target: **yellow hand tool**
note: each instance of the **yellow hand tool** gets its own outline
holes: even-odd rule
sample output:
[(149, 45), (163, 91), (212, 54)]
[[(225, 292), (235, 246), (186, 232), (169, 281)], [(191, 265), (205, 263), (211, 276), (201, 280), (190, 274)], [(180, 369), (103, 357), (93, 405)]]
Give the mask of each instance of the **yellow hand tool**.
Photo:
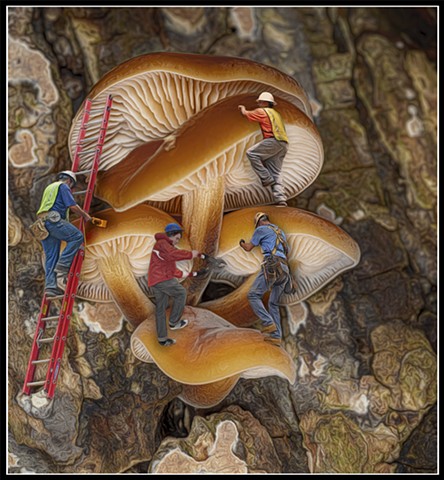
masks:
[(95, 217), (91, 217), (91, 220), (92, 224), (98, 227), (102, 228), (106, 228), (107, 224), (107, 220), (102, 219)]

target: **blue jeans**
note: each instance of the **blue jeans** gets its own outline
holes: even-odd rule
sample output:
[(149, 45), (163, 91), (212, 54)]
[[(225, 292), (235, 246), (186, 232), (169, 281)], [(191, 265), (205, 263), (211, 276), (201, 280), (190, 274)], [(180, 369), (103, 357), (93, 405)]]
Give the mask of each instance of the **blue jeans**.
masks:
[[(278, 302), (284, 290), (286, 282), (284, 282), (279, 285), (275, 284), (268, 286), (262, 269), (261, 269), (252, 286), (247, 296), (250, 304), (254, 312), (259, 318), (261, 321), (263, 326), (275, 325), (278, 331), (271, 333), (271, 337), (282, 338), (282, 331), (280, 315)], [(262, 298), (266, 291), (268, 291), (271, 287), (271, 291), (268, 303), (269, 312), (267, 311), (263, 303)]]
[[(57, 279), (54, 270), (57, 263), (61, 266), (66, 267), (70, 267), (75, 255), (84, 241), (84, 237), (81, 231), (73, 225), (65, 220), (61, 220), (55, 223), (46, 220), (45, 225), (49, 233), (48, 237), (41, 242), (45, 253), (45, 288), (57, 288)], [(62, 239), (67, 244), (60, 257), (60, 249)]]

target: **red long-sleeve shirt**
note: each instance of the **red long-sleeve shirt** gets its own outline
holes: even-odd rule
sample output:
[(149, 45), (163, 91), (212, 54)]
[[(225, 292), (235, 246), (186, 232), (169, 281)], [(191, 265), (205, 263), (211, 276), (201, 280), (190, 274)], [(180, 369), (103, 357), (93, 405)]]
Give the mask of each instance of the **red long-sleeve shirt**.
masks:
[(245, 113), (245, 117), (250, 121), (258, 122), (262, 132), (264, 138), (274, 138), (271, 121), (267, 114), (263, 108), (258, 108), (252, 111), (246, 110)]
[(152, 252), (148, 272), (148, 286), (150, 287), (158, 283), (175, 278), (182, 278), (183, 274), (176, 266), (176, 261), (192, 259), (192, 252), (187, 250), (181, 250), (172, 245), (172, 240), (164, 233), (158, 233), (154, 235), (156, 241)]

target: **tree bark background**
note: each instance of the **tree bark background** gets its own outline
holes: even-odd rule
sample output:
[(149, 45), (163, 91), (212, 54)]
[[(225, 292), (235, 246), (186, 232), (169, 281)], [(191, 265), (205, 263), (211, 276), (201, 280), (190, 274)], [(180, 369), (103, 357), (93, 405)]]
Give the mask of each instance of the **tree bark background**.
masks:
[[(9, 472), (65, 473), (145, 472), (197, 464), (195, 472), (218, 464), (223, 471), (276, 472), (437, 472), (436, 352), (437, 342), (437, 8), (253, 7), (117, 7), (8, 7), (8, 372)], [(106, 318), (117, 317), (110, 330), (97, 326), (98, 306), (77, 302), (54, 402), (45, 406), (20, 395), (44, 284), (41, 246), (27, 230), (34, 218), (44, 188), (59, 170), (70, 168), (67, 138), (72, 118), (94, 83), (113, 67), (139, 54), (168, 51), (245, 57), (277, 68), (297, 79), (309, 95), (325, 151), (324, 166), (316, 181), (289, 204), (324, 216), (338, 224), (358, 242), (362, 253), (360, 265), (339, 277), (288, 314), (283, 323), (286, 348), (298, 365), (298, 380), (293, 387), (277, 377), (240, 381), (223, 403), (209, 410), (196, 410), (177, 400), (178, 386), (154, 366), (136, 361), (129, 349), (131, 327), (114, 312), (107, 311)], [(210, 449), (203, 448), (204, 440), (222, 450), (232, 434), (230, 422), (236, 426), (238, 437), (231, 464), (210, 463)], [(171, 465), (170, 449), (178, 448), (182, 456)]]

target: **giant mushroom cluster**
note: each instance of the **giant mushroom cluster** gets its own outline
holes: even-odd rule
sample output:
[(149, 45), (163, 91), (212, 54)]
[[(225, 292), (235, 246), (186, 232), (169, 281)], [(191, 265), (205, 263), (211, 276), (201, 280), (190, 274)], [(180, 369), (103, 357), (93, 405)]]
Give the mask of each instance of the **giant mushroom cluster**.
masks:
[[(287, 128), (289, 149), (283, 165), (282, 180), (286, 197), (293, 198), (309, 186), (320, 173), (323, 162), (323, 150), (321, 138), (312, 120), (309, 101), (304, 91), (293, 78), (271, 67), (240, 58), (170, 53), (156, 53), (137, 57), (122, 64), (105, 75), (92, 89), (89, 96), (94, 105), (101, 106), (108, 95), (113, 95), (113, 104), (96, 187), (96, 196), (113, 207), (105, 213), (111, 228), (87, 232), (86, 258), (80, 282), (80, 294), (95, 301), (115, 301), (125, 317), (136, 327), (131, 344), (134, 355), (142, 361), (153, 362), (167, 375), (183, 385), (181, 399), (196, 407), (209, 407), (217, 404), (231, 391), (239, 378), (278, 375), (294, 383), (296, 376), (294, 361), (284, 348), (268, 344), (259, 332), (248, 328), (255, 320), (246, 298), (249, 285), (260, 267), (260, 255), (247, 256), (238, 245), (239, 238), (249, 238), (253, 231), (252, 217), (259, 206), (289, 234), (290, 260), (299, 287), (294, 296), (282, 299), (285, 304), (297, 303), (308, 297), (342, 272), (356, 265), (360, 255), (358, 246), (345, 232), (325, 219), (299, 209), (273, 207), (271, 191), (263, 187), (252, 169), (245, 151), (260, 139), (260, 129), (240, 116), (237, 104), (252, 105), (260, 92), (267, 90), (275, 96)], [(200, 279), (186, 279), (188, 305), (183, 316), (191, 321), (188, 328), (174, 333), (178, 342), (171, 349), (163, 349), (157, 344), (153, 307), (137, 282), (147, 269), (153, 244), (153, 235), (172, 219), (171, 215), (179, 216), (188, 234), (181, 248), (191, 248), (224, 258), (227, 263), (226, 273), (241, 279), (232, 293), (211, 302), (202, 302), (202, 296), (211, 278), (211, 273)], [(69, 138), (70, 149), (73, 153), (83, 114), (83, 105), (73, 120)], [(89, 128), (84, 147), (86, 152), (100, 132)], [(92, 158), (84, 155), (80, 168), (87, 168)]]

